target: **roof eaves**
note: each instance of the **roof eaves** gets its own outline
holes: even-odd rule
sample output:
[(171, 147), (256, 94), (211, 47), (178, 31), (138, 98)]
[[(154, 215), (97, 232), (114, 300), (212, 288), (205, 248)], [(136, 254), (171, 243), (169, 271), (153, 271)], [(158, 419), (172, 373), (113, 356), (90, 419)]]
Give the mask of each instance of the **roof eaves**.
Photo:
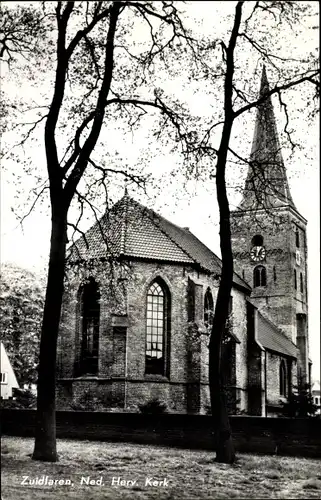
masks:
[(164, 263), (174, 264), (178, 264), (186, 266), (191, 266), (195, 268), (195, 269), (203, 272), (207, 274), (212, 274), (212, 272), (197, 262), (195, 261), (191, 262), (190, 260), (183, 260), (177, 259), (176, 261), (173, 257), (172, 259), (168, 258), (152, 257), (128, 253), (124, 252), (126, 253), (120, 255), (120, 257), (142, 261), (155, 262), (160, 261)]
[(238, 289), (240, 291), (245, 292), (249, 297), (251, 294), (251, 288), (249, 288), (249, 286), (238, 283), (233, 279), (233, 284), (234, 288)]
[(244, 283), (244, 287), (250, 289), (248, 290), (252, 291), (252, 288), (247, 281), (244, 280), (238, 273), (234, 271), (235, 276), (237, 276), (239, 280), (243, 283)]
[(269, 352), (271, 352), (287, 357), (294, 359), (297, 359), (297, 356), (294, 356), (294, 354), (287, 352), (286, 353), (284, 348), (284, 350), (279, 350), (276, 348), (272, 348), (265, 346), (265, 350)]

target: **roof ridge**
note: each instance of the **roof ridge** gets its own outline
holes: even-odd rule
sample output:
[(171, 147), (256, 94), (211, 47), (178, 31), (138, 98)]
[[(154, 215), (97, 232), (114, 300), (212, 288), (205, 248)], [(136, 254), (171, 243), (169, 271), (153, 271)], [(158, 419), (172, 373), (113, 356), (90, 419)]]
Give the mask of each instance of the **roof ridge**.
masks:
[[(193, 233), (190, 231), (172, 222), (156, 212), (154, 210), (144, 206), (132, 198), (129, 198), (137, 204), (142, 208), (149, 211), (150, 212), (159, 219), (164, 221), (172, 226), (174, 226), (180, 230), (185, 232), (188, 231), (190, 235), (191, 235), (205, 248), (210, 251), (213, 256), (217, 259), (219, 264), (221, 265), (221, 259), (206, 245)], [(169, 235), (168, 234), (163, 228), (159, 228), (161, 229), (163, 233), (181, 249), (191, 258), (197, 263), (198, 263), (187, 251), (187, 250), (182, 247)]]
[[(217, 264), (221, 267), (222, 267), (222, 260), (218, 257), (216, 253), (214, 252), (198, 238), (195, 234), (190, 231), (186, 229), (171, 223), (180, 229), (184, 231), (188, 231), (203, 247), (210, 251), (212, 255), (215, 259)], [(233, 274), (235, 274), (247, 287), (251, 287), (250, 286), (233, 268)]]
[[(165, 221), (169, 224), (173, 225), (182, 230), (182, 228), (181, 227), (174, 224), (164, 217), (160, 215), (152, 209), (149, 208), (141, 204), (132, 198), (129, 197), (131, 201), (138, 205), (145, 211), (150, 213), (155, 217), (150, 217), (151, 222), (171, 241), (184, 253), (197, 264), (203, 267), (195, 258), (190, 255), (188, 251), (179, 244), (166, 232), (166, 230), (159, 226), (156, 226), (154, 218), (155, 219), (161, 219)], [(150, 216), (150, 214), (147, 215)]]
[[(211, 255), (214, 259), (217, 265), (221, 268), (222, 266), (222, 260), (206, 245), (192, 232), (178, 225), (167, 219), (163, 216), (154, 211), (154, 210), (143, 205), (133, 198), (127, 195), (124, 195), (135, 204), (145, 211), (149, 212), (153, 216), (151, 220), (156, 226), (154, 218), (164, 222), (172, 226), (185, 233), (188, 231), (189, 235), (198, 241), (198, 242), (205, 250), (209, 251)], [(197, 264), (207, 270), (210, 270), (206, 268), (197, 260), (183, 247), (174, 239), (168, 234), (164, 228), (157, 226), (170, 240), (190, 258)], [(233, 275), (236, 275), (247, 288), (251, 288), (249, 284), (237, 273), (233, 269)], [(233, 281), (234, 284), (234, 278)]]
[(222, 263), (222, 262), (220, 258), (206, 245), (198, 238), (195, 234), (188, 230), (179, 226), (176, 227), (178, 227), (182, 230), (185, 231), (189, 231), (190, 234), (196, 239), (197, 239), (200, 244), (205, 248), (211, 252), (211, 253), (215, 258), (218, 262), (217, 262), (221, 267)]
[[(120, 246), (120, 255), (125, 255), (126, 251), (126, 242), (127, 228), (127, 224), (128, 218), (127, 220), (128, 210), (128, 200), (127, 202), (128, 196), (126, 192), (122, 199), (117, 201), (120, 201), (124, 199), (125, 202), (124, 217), (122, 217), (121, 224)], [(115, 204), (112, 208), (114, 208)]]

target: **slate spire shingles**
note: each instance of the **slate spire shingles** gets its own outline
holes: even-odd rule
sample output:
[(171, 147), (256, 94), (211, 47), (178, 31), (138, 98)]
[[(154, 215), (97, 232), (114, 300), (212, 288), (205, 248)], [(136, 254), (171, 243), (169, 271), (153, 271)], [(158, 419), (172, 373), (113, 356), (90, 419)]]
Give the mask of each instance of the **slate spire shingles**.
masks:
[[(291, 205), (295, 210), (295, 206), (290, 191), (283, 159), (271, 97), (270, 95), (264, 102), (257, 107), (253, 141), (245, 186), (243, 193), (243, 198), (239, 206), (240, 210), (254, 210), (262, 208), (268, 209), (273, 207)], [(263, 66), (260, 89), (259, 94), (259, 98), (263, 97), (270, 89), (265, 66)]]

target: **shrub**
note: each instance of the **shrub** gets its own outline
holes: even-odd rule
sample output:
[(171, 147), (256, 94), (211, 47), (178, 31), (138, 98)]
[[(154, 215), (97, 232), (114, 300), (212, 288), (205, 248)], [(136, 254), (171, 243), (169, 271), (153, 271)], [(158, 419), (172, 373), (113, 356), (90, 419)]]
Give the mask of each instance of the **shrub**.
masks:
[(119, 411), (119, 409), (123, 409), (123, 401), (121, 397), (114, 396), (109, 393), (105, 394), (100, 391), (96, 389), (88, 389), (81, 393), (78, 397), (77, 395), (69, 405), (71, 410), (78, 411)]
[(147, 403), (138, 405), (140, 412), (146, 414), (163, 414), (167, 412), (167, 408), (166, 403), (165, 403), (161, 401), (157, 398), (150, 399)]
[(22, 389), (13, 388), (13, 395), (14, 399), (1, 399), (1, 405), (3, 408), (14, 409), (35, 409), (36, 407), (37, 399), (35, 395), (32, 391), (26, 389), (22, 390)]
[(295, 391), (290, 394), (287, 402), (282, 402), (282, 409), (281, 416), (296, 418), (312, 417), (316, 414), (317, 406), (313, 402), (313, 398), (311, 394), (310, 385), (300, 382), (298, 386), (294, 387)]
[(0, 322), (1, 338), (20, 386), (36, 383), (38, 374), (37, 372), (40, 336), (43, 311), (45, 286), (43, 276), (38, 276), (27, 270), (21, 268), (13, 264), (5, 263), (1, 266), (0, 314)]
[(99, 396), (94, 391), (90, 390), (85, 390), (80, 396), (75, 398), (70, 404), (71, 409), (77, 411), (96, 411), (101, 409), (101, 400)]

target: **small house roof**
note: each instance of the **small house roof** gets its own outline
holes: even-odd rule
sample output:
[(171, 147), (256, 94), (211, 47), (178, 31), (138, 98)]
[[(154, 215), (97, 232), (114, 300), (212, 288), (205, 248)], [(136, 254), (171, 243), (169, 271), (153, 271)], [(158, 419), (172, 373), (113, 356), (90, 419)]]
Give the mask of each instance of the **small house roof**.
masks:
[(19, 385), (17, 381), (16, 376), (13, 369), (9, 358), (4, 345), (1, 341), (0, 346), (0, 355), (1, 369), (1, 373), (7, 373), (8, 377), (8, 382), (12, 388), (19, 388)]

